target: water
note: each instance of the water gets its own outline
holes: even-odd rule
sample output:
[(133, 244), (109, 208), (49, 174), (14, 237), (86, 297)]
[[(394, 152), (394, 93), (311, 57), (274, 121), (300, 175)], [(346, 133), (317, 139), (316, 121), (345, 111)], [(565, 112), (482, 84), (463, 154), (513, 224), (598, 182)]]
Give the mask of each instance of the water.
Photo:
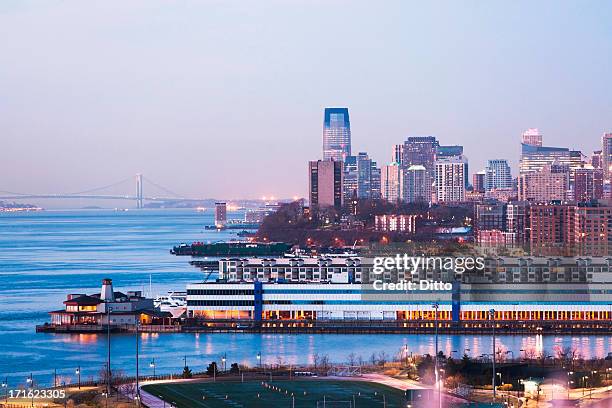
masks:
[[(106, 337), (102, 335), (36, 334), (35, 325), (49, 321), (47, 311), (61, 309), (67, 293), (94, 293), (99, 291), (102, 278), (111, 277), (117, 290), (142, 290), (148, 294), (151, 275), (153, 294), (164, 293), (170, 290), (185, 290), (185, 283), (202, 280), (202, 273), (188, 264), (189, 258), (171, 256), (168, 251), (171, 246), (181, 242), (222, 240), (232, 237), (234, 233), (203, 230), (203, 225), (212, 224), (212, 213), (198, 213), (193, 210), (148, 210), (121, 212), (98, 210), (83, 210), (12, 214), (0, 214), (0, 369), (0, 379), (7, 375), (12, 386), (23, 384), (31, 372), (38, 384), (52, 384), (55, 369), (61, 381), (76, 382), (76, 367), (81, 367), (82, 380), (98, 378), (106, 359)], [(312, 363), (314, 354), (327, 355), (333, 362), (346, 362), (350, 353), (367, 361), (373, 353), (395, 356), (405, 344), (413, 354), (433, 353), (434, 343), (431, 335), (365, 335), (149, 334), (141, 334), (141, 373), (153, 374), (149, 363), (155, 358), (156, 373), (180, 372), (186, 355), (188, 365), (195, 371), (201, 371), (213, 360), (220, 361), (221, 355), (226, 354), (228, 364), (235, 362), (257, 365), (256, 353), (261, 352), (263, 363)], [(518, 357), (521, 349), (544, 351), (551, 355), (559, 347), (576, 347), (585, 358), (606, 356), (612, 349), (612, 336), (500, 336), (497, 343)], [(490, 336), (440, 335), (440, 348), (448, 354), (455, 349), (459, 355), (469, 348), (468, 354), (477, 356), (491, 351)], [(112, 336), (112, 367), (134, 374), (135, 334)]]

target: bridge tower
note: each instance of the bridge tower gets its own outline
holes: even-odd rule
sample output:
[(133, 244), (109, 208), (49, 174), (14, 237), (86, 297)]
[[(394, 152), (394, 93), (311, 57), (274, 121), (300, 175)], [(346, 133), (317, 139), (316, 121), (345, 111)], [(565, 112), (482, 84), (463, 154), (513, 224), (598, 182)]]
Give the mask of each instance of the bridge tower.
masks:
[(137, 208), (139, 209), (143, 208), (143, 178), (142, 174), (138, 173), (137, 175), (136, 173), (136, 194)]

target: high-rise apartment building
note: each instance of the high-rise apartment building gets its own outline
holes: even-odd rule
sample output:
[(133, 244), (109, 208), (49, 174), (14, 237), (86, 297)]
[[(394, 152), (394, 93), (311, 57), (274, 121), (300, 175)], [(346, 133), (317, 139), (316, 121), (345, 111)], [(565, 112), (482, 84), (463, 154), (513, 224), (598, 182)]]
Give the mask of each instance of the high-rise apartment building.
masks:
[(569, 167), (566, 165), (554, 165), (547, 165), (540, 171), (531, 173), (521, 174), (519, 178), (519, 200), (524, 201), (542, 202), (561, 201), (568, 199), (569, 183)]
[(465, 201), (465, 168), (467, 161), (463, 156), (458, 157), (451, 157), (438, 159), (435, 163), (435, 196), (437, 202), (460, 202)]
[(530, 234), (529, 203), (524, 201), (509, 201), (506, 206), (506, 230), (511, 236), (512, 241), (520, 245), (524, 244), (529, 242)]
[(216, 202), (215, 205), (215, 220), (214, 220), (216, 229), (217, 228), (225, 228), (227, 221), (227, 207), (225, 202)]
[(404, 201), (411, 203), (431, 203), (431, 188), (430, 179), (424, 166), (420, 165), (413, 165), (404, 170), (404, 196), (403, 194)]
[(310, 206), (317, 208), (334, 207), (338, 209), (342, 207), (344, 201), (343, 192), (343, 178), (344, 168), (342, 161), (319, 161), (309, 161), (309, 190)]
[(505, 231), (506, 225), (506, 205), (498, 202), (490, 202), (492, 203), (476, 204), (475, 221), (474, 223), (475, 229), (479, 231), (484, 230), (494, 230)]
[(601, 164), (604, 171), (604, 177), (606, 181), (610, 181), (612, 178), (612, 133), (604, 133), (602, 137), (602, 143)]
[(351, 155), (351, 134), (348, 108), (325, 108), (324, 115), (323, 140), (323, 160), (345, 161), (346, 157)]
[(541, 133), (540, 133), (539, 129), (535, 128), (530, 128), (523, 132), (521, 139), (521, 143), (534, 146), (542, 146), (543, 142), (543, 138)]
[(504, 189), (512, 187), (512, 180), (511, 169), (506, 159), (495, 159), (493, 160), (489, 160), (485, 170), (485, 191), (490, 191), (496, 189)]
[(474, 192), (483, 193), (485, 192), (485, 182), (486, 172), (484, 171), (480, 171), (473, 174), (473, 181), (472, 179), (473, 188)]
[[(463, 146), (459, 145), (440, 145), (437, 147), (436, 158), (437, 159), (453, 157), (464, 157), (464, 150)], [(469, 169), (468, 162), (466, 159), (465, 164), (465, 176), (464, 176), (466, 183), (465, 187), (467, 188), (469, 185)]]
[(590, 163), (593, 168), (598, 169), (603, 169), (602, 162), (602, 150), (598, 150), (593, 152), (590, 159)]
[(602, 169), (596, 169), (589, 166), (573, 170), (574, 181), (573, 185), (574, 199), (579, 202), (586, 202), (594, 200), (598, 200), (603, 198), (603, 173)]
[(403, 191), (404, 187), (403, 176), (403, 172), (399, 164), (399, 163), (394, 162), (381, 167), (381, 190), (382, 198), (390, 202), (397, 202), (403, 200)]

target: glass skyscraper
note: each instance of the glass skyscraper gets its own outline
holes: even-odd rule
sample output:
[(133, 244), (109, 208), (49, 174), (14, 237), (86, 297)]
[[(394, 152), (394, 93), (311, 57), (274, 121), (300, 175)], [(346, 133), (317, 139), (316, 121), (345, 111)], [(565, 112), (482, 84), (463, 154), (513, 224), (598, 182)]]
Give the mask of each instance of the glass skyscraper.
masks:
[(494, 159), (488, 161), (485, 172), (485, 182), (484, 187), (486, 191), (490, 191), (496, 189), (512, 188), (512, 182), (511, 169), (506, 159)]
[(323, 160), (345, 161), (346, 157), (351, 155), (351, 135), (348, 108), (325, 108), (324, 115), (323, 142)]

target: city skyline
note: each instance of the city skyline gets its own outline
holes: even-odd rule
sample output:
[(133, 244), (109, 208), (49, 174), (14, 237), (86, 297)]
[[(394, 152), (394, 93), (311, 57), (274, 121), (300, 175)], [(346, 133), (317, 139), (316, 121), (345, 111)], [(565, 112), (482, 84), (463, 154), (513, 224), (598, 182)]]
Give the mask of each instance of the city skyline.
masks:
[[(9, 2), (0, 6), (0, 29), (4, 52), (0, 59), (0, 85), (5, 91), (0, 103), (0, 132), (4, 142), (0, 157), (0, 171), (5, 174), (0, 189), (21, 192), (65, 192), (106, 184), (140, 172), (185, 196), (229, 198), (308, 196), (303, 163), (320, 157), (324, 107), (349, 107), (353, 153), (364, 151), (381, 166), (391, 163), (391, 145), (403, 143), (409, 136), (433, 135), (444, 145), (463, 145), (470, 164), (470, 175), (484, 168), (488, 159), (507, 159), (516, 178), (522, 133), (530, 128), (540, 128), (544, 145), (581, 150), (587, 155), (601, 148), (601, 135), (611, 130), (608, 69), (611, 5), (594, 2), (587, 7), (568, 2), (513, 5), (490, 5), (477, 2), (462, 6), (449, 2), (432, 5), (391, 3), (385, 8), (372, 9), (367, 3), (334, 4), (304, 3), (292, 8), (272, 1), (258, 6), (242, 4), (163, 4), (148, 3), (86, 5), (75, 2), (43, 4)], [(350, 16), (340, 29), (332, 16), (341, 13)], [(435, 33), (427, 28), (430, 21), (438, 21), (443, 28)], [(517, 26), (530, 26), (528, 33), (517, 30)], [(320, 64), (321, 58), (334, 63)]]

